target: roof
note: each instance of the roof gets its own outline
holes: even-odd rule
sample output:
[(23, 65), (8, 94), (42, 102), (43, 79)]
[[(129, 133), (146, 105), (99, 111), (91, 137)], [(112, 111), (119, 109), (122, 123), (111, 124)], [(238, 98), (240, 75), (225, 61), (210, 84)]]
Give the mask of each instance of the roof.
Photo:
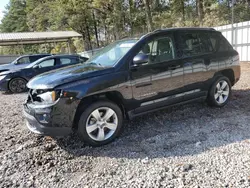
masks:
[(82, 35), (74, 31), (54, 31), (52, 32), (28, 32), (22, 33), (24, 32), (16, 33), (0, 33), (0, 46), (10, 45), (25, 44), (37, 44), (41, 43), (60, 42), (65, 42), (72, 38), (81, 37)]
[(80, 57), (80, 55), (76, 54), (59, 54), (50, 56), (48, 57)]
[(172, 28), (160, 29), (153, 31), (153, 33), (157, 32), (166, 31), (180, 31), (178, 30), (183, 31), (191, 31), (189, 30), (194, 31), (194, 30), (197, 31), (217, 31), (213, 28), (197, 27), (182, 27), (178, 28), (179, 27), (175, 28)]

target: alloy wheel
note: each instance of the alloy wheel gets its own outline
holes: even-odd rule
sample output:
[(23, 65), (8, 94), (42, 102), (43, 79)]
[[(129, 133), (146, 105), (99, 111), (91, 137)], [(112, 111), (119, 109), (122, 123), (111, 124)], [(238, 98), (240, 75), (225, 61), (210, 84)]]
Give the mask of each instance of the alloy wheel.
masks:
[(216, 101), (218, 104), (222, 104), (226, 102), (229, 96), (230, 92), (229, 84), (224, 80), (221, 80), (216, 86), (214, 97)]
[(101, 107), (96, 109), (88, 116), (86, 123), (86, 131), (90, 138), (96, 141), (104, 141), (110, 138), (115, 132), (118, 126), (118, 120), (117, 115), (113, 109), (106, 107)]
[(9, 88), (11, 91), (11, 92), (15, 93), (19, 93), (24, 91), (26, 88), (26, 81), (22, 79), (15, 79), (11, 81), (9, 87)]

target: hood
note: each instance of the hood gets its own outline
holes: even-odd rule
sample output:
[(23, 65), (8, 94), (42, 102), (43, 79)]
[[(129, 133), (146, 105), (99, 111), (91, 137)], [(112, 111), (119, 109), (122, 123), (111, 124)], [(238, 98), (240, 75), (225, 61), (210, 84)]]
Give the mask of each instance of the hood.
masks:
[(75, 65), (51, 71), (37, 76), (32, 79), (28, 82), (27, 87), (31, 89), (52, 89), (60, 85), (68, 83), (74, 81), (83, 79), (100, 75), (110, 73), (112, 72), (114, 68), (100, 67), (91, 65), (87, 65), (77, 64), (79, 65)]
[(10, 71), (17, 70), (23, 68), (27, 66), (27, 64), (20, 65), (10, 64), (2, 64), (4, 65), (0, 65), (0, 72), (5, 71), (7, 71), (12, 70)]

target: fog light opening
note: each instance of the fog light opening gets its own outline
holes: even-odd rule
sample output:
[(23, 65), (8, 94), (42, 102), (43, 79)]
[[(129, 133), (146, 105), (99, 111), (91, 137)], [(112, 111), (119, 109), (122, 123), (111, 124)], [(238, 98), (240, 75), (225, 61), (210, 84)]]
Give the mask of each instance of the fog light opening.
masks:
[(50, 119), (50, 114), (45, 114), (47, 113), (39, 115), (38, 116), (39, 118), (38, 119), (40, 123), (48, 124)]

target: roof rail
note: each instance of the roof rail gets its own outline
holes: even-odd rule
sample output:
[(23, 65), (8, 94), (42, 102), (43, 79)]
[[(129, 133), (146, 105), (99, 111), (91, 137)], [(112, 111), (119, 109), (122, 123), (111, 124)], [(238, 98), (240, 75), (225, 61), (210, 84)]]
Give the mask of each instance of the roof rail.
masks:
[(157, 29), (152, 32), (154, 33), (159, 32), (163, 30), (161, 29)]

